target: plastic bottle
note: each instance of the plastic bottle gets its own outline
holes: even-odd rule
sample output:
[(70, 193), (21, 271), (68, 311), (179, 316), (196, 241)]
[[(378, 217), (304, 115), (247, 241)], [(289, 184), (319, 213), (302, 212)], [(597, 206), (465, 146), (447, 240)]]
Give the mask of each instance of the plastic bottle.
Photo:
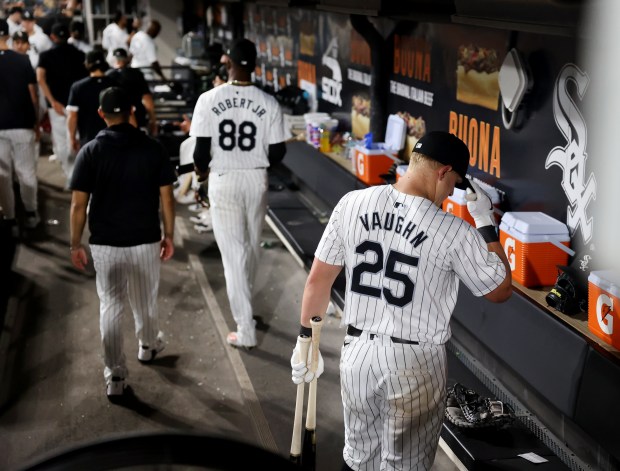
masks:
[(330, 132), (326, 127), (322, 126), (320, 128), (320, 139), (319, 150), (326, 153), (331, 151)]

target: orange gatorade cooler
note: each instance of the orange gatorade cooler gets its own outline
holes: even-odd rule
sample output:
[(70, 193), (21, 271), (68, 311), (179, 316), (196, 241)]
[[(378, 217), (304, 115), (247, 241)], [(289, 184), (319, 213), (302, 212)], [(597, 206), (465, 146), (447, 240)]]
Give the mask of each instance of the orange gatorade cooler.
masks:
[(399, 160), (396, 156), (390, 149), (381, 148), (369, 149), (363, 146), (355, 146), (353, 156), (355, 168), (355, 172), (358, 178), (369, 185), (383, 184), (385, 180), (380, 176), (388, 173), (393, 164)]
[(381, 184), (385, 182), (381, 175), (387, 174), (395, 163), (403, 163), (398, 157), (399, 152), (404, 146), (404, 142), (406, 131), (406, 124), (403, 119), (396, 115), (389, 115), (386, 131), (385, 142), (381, 143), (373, 143), (371, 147), (363, 146), (359, 145), (354, 147), (353, 156), (353, 163), (355, 172), (358, 178), (369, 185)]
[(588, 278), (588, 327), (591, 332), (602, 340), (620, 350), (620, 276), (614, 272), (608, 271), (592, 271)]
[[(472, 225), (475, 226), (474, 220), (467, 209), (466, 190), (455, 188), (452, 195), (448, 196), (442, 204), (442, 209), (446, 212), (454, 215), (468, 222)], [(490, 186), (477, 182), (483, 190), (489, 195), (494, 206), (499, 208), (500, 201), (499, 194), (496, 189)], [(496, 212), (496, 219), (499, 223), (499, 217)]]
[(567, 265), (569, 254), (574, 253), (569, 249), (570, 239), (568, 229), (565, 224), (541, 212), (508, 212), (503, 215), (500, 226), (500, 241), (506, 253), (512, 272), (513, 279), (525, 287), (548, 286), (554, 286), (558, 273), (557, 265)]

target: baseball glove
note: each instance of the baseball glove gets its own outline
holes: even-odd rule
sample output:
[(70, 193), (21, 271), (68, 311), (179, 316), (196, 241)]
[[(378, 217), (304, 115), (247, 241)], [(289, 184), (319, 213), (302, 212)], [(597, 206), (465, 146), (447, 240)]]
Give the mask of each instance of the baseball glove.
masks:
[(510, 425), (514, 420), (514, 411), (510, 406), (498, 400), (493, 400), (489, 398), (484, 398), (474, 391), (458, 383), (457, 382), (448, 393), (445, 414), (448, 421), (461, 428), (484, 428), (489, 427), (502, 428)]
[(545, 298), (548, 305), (561, 312), (566, 314), (573, 315), (585, 310), (587, 301), (584, 296), (580, 293), (578, 282), (571, 274), (566, 271), (560, 271), (554, 286)]

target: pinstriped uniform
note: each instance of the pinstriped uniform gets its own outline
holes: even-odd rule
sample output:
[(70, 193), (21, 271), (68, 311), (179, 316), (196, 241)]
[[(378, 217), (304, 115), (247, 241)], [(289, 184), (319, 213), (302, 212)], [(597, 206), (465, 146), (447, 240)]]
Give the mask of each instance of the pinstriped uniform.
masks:
[(252, 305), (252, 292), (259, 255), (260, 238), (266, 211), (268, 152), (269, 145), (286, 141), (280, 107), (275, 99), (256, 87), (227, 84), (215, 88), (201, 95), (196, 105), (189, 135), (196, 137), (211, 137), (211, 156), (208, 193), (215, 237), (222, 256), (229, 302), (237, 327), (239, 342), (248, 345), (256, 344)]
[(17, 177), (20, 187), (20, 194), (26, 211), (33, 212), (37, 210), (37, 185), (36, 170), (37, 158), (35, 149), (35, 132), (30, 129), (11, 129), (7, 130), (0, 130), (0, 205), (6, 219), (15, 219), (15, 199), (12, 180), (13, 170)]
[(128, 296), (134, 316), (136, 335), (141, 345), (155, 345), (157, 340), (161, 335), (158, 322), (157, 297), (160, 275), (160, 242), (124, 247), (90, 244), (95, 269), (97, 273), (96, 282), (100, 303), (100, 328), (104, 350), (104, 376), (107, 382), (114, 376), (125, 379), (128, 375), (123, 347), (123, 334), (121, 322), (124, 301)]
[[(498, 287), (506, 276), (504, 265), (496, 254), (488, 251), (486, 243), (472, 226), (438, 208), (430, 200), (402, 193), (388, 185), (351, 192), (344, 196), (334, 210), (315, 254), (322, 262), (345, 266), (347, 282), (343, 322), (363, 331), (359, 337), (346, 336), (340, 361), (341, 383), (345, 422), (345, 445), (343, 456), (348, 465), (354, 470), (430, 469), (434, 459), (444, 412), (446, 377), (446, 355), (444, 345), (451, 335), (449, 324), (461, 281), (477, 296), (483, 296)], [(393, 342), (390, 337), (419, 342), (414, 345)]]

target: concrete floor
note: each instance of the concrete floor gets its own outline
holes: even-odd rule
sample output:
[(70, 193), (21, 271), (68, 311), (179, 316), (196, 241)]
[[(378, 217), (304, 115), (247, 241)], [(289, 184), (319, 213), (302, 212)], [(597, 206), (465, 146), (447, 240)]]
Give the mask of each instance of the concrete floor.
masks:
[[(62, 191), (65, 182), (58, 164), (41, 157), (39, 167), (42, 225), (34, 231), (22, 234), (13, 267), (11, 297), (0, 339), (0, 470), (13, 470), (70, 447), (129, 434), (169, 431), (198, 432), (253, 444), (287, 457), (289, 453), (296, 387), (291, 383), (289, 360), (298, 329), (300, 304), (306, 273), (267, 227), (263, 239), (276, 242), (263, 252), (255, 302), (259, 331), (259, 346), (248, 352), (226, 347), (222, 336), (234, 327), (228, 304), (219, 253), (212, 234), (196, 234), (186, 217), (190, 214), (184, 206), (178, 208), (175, 258), (162, 266), (160, 297), (160, 319), (167, 336), (166, 349), (151, 366), (140, 365), (136, 358), (137, 348), (131, 315), (124, 316), (125, 348), (130, 371), (131, 399), (124, 405), (109, 404), (104, 391), (98, 323), (98, 306), (92, 264), (85, 275), (72, 268), (68, 251), (69, 193)], [(344, 334), (337, 316), (326, 317), (320, 347), (327, 367), (319, 382), (317, 416), (318, 454), (317, 470), (340, 470), (343, 430), (338, 371), (339, 350)], [(450, 471), (458, 469), (440, 448), (433, 469)]]

